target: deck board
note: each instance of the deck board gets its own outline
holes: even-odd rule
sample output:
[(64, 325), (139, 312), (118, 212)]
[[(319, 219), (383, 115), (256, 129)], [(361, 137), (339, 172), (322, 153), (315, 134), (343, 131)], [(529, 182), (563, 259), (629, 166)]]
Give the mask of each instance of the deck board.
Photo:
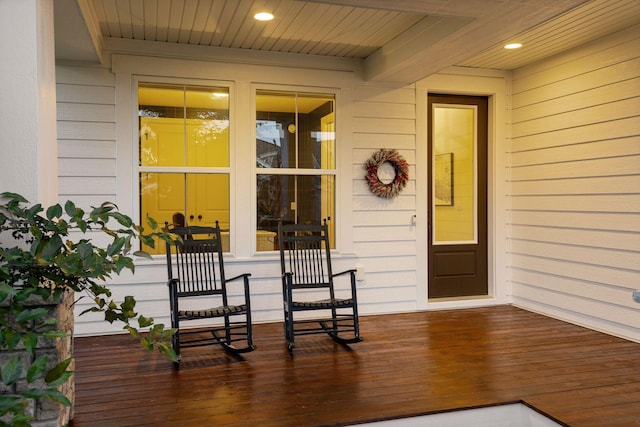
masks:
[(281, 322), (254, 325), (254, 338), (258, 349), (241, 357), (228, 354), (218, 347), (185, 349), (181, 371), (174, 371), (170, 362), (157, 354), (147, 353), (124, 335), (75, 338), (76, 402), (72, 427), (99, 426), (309, 426), (338, 425), (510, 402), (522, 401), (570, 426), (640, 426), (640, 344), (597, 332), (510, 306), (423, 312), (361, 317), (362, 342), (344, 348), (326, 336), (298, 337), (292, 356), (286, 349)]

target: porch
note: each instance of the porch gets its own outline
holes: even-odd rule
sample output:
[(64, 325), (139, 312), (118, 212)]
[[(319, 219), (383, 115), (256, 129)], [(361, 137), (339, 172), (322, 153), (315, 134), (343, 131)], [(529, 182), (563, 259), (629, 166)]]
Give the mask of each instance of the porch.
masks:
[(124, 335), (79, 338), (75, 340), (76, 374), (76, 407), (72, 427), (97, 426), (238, 426), (305, 426), (338, 425), (503, 403), (521, 401), (565, 424), (573, 426), (621, 426), (640, 425), (640, 344), (597, 332), (507, 305), (485, 308), (423, 312), (361, 317), (361, 330), (364, 341), (349, 348), (340, 346), (325, 336), (300, 337), (291, 357), (284, 342), (282, 323), (256, 324), (254, 334), (257, 350), (236, 358), (217, 348), (186, 349), (182, 369), (178, 372), (160, 355), (147, 353)]

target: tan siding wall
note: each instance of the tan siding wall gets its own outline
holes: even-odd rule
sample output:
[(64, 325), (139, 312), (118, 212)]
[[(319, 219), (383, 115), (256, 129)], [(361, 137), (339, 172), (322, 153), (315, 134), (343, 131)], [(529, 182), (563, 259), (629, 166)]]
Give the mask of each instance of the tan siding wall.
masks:
[(109, 70), (98, 68), (59, 66), (56, 69), (57, 89), (59, 198), (63, 201), (71, 199), (81, 206), (98, 205), (105, 201), (114, 201), (116, 192), (115, 95), (115, 77)]
[(632, 290), (640, 288), (640, 27), (636, 26), (565, 54), (517, 70), (513, 73), (511, 179), (511, 240), (513, 301), (517, 305), (610, 333), (640, 341), (640, 308), (632, 299)]
[[(354, 251), (358, 256), (358, 263), (366, 270), (366, 285), (358, 289), (362, 299), (370, 302), (369, 312), (384, 312), (416, 310), (416, 244), (415, 227), (411, 227), (411, 218), (416, 209), (415, 161), (416, 157), (416, 92), (414, 87), (390, 87), (362, 84), (354, 90), (353, 161), (353, 225)], [(373, 152), (382, 148), (396, 148), (409, 164), (409, 182), (400, 195), (390, 200), (373, 196), (364, 178), (366, 172), (363, 165)]]

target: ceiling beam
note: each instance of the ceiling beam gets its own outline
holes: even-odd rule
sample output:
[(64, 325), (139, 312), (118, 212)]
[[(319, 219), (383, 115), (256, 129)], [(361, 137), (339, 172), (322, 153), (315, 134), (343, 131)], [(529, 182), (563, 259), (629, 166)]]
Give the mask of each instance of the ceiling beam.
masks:
[(502, 0), (390, 0), (303, 0), (309, 2), (322, 3), (354, 7), (379, 9), (433, 15), (468, 17), (478, 17), (492, 14), (511, 3), (517, 7), (532, 8), (554, 8), (560, 10), (565, 10), (587, 0), (520, 0), (516, 1)]
[[(484, 5), (493, 7), (493, 11), (487, 10), (478, 18), (458, 17), (427, 17), (410, 29), (365, 59), (364, 68), (365, 79), (372, 81), (385, 81), (403, 83), (412, 83), (465, 60), (497, 44), (508, 41), (512, 37), (549, 20), (584, 2), (586, 0), (559, 0), (553, 3), (546, 1), (499, 2), (487, 0)], [(362, 0), (331, 0), (352, 4)], [(385, 0), (372, 0), (375, 4), (389, 3)], [(500, 2), (500, 7), (495, 6)]]

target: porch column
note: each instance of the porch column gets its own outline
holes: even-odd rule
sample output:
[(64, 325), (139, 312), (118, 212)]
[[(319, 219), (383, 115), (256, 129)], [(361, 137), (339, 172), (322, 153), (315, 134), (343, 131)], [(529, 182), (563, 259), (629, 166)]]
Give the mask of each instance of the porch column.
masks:
[(0, 190), (20, 193), (33, 203), (41, 202), (45, 207), (58, 201), (55, 62), (54, 41), (54, 0), (0, 0)]

